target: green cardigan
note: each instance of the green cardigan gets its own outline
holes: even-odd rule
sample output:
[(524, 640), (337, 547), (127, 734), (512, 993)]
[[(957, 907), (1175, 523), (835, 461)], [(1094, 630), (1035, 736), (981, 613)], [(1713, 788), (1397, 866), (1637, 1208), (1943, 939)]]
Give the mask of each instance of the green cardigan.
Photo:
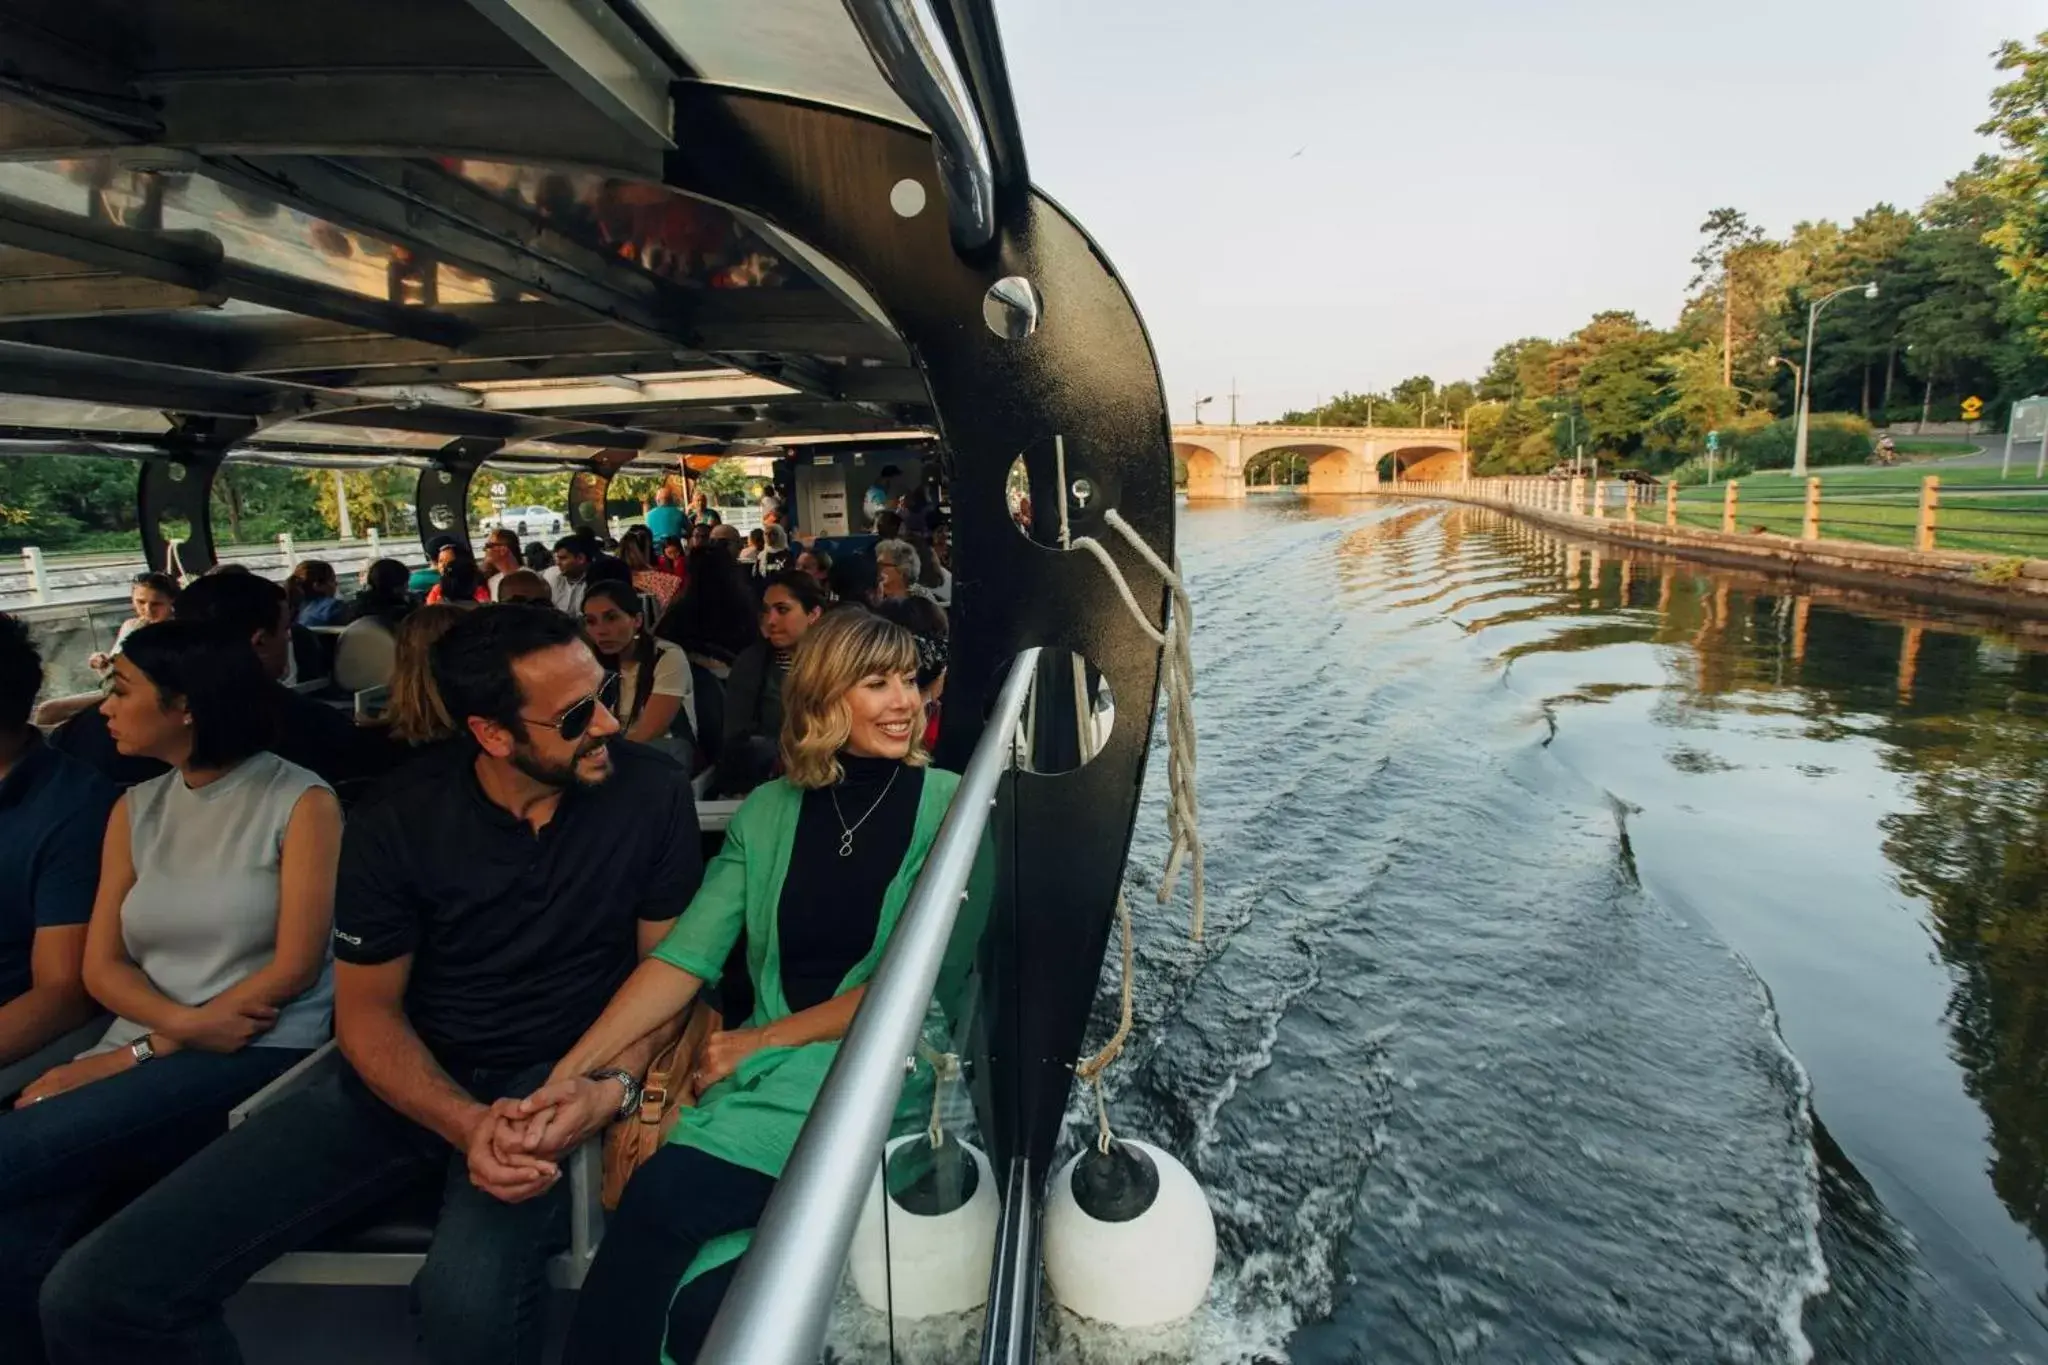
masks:
[[(757, 1001), (746, 1027), (758, 1028), (792, 1014), (783, 992), (779, 936), (779, 904), (802, 803), (802, 790), (778, 778), (752, 793), (732, 817), (723, 847), (707, 868), (699, 891), (652, 956), (710, 982), (716, 982), (743, 928), (747, 936), (747, 965)], [(758, 1049), (682, 1114), (668, 1139), (778, 1179), (839, 1047), (835, 1041)], [(969, 976), (988, 908), (993, 846), (985, 835), (940, 977), (937, 1013), (925, 1030), (940, 1052), (954, 1049), (970, 1006)], [(839, 984), (839, 995), (870, 980), (958, 788), (958, 774), (927, 768), (908, 849), (883, 898), (874, 944)], [(922, 1062), (899, 1103), (899, 1130), (919, 1126), (930, 1101), (931, 1068)], [(741, 1254), (751, 1233), (713, 1239), (694, 1261), (683, 1283)]]

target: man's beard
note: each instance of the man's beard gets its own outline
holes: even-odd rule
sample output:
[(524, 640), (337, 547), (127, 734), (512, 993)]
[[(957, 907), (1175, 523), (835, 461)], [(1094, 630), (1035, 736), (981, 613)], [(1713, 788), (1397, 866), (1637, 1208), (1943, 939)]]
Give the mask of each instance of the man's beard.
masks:
[(580, 762), (591, 754), (605, 750), (608, 744), (607, 738), (586, 738), (569, 760), (558, 765), (546, 763), (538, 758), (529, 746), (522, 745), (514, 749), (509, 759), (515, 768), (532, 779), (551, 787), (563, 790), (577, 786), (589, 787), (603, 783), (610, 775), (609, 765), (597, 776), (584, 776), (579, 769)]

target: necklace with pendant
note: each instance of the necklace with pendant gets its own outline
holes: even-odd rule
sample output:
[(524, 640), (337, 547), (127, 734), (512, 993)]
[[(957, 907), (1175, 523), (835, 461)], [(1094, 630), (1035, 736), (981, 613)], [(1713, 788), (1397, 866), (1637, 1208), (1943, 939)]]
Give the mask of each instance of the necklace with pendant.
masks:
[(883, 791), (859, 819), (848, 825), (840, 807), (836, 784), (830, 793), (836, 816), (842, 828), (838, 851), (838, 855), (843, 858), (852, 856), (854, 834), (874, 813), (886, 798), (897, 776), (902, 769), (900, 763), (892, 771)]

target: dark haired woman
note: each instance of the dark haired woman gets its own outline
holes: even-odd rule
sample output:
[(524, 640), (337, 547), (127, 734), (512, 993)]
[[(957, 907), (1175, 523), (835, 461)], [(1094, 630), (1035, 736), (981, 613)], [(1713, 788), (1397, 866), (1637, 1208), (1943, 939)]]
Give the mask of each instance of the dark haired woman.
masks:
[(439, 579), (427, 594), (425, 600), (428, 604), (447, 603), (454, 605), (490, 602), (491, 596), (474, 558), (463, 546), (451, 546)]
[(620, 544), (621, 557), (629, 570), (633, 588), (656, 599), (656, 613), (666, 611), (683, 589), (683, 579), (665, 568), (655, 554), (652, 537), (645, 527), (629, 527)]
[(757, 606), (743, 568), (719, 546), (709, 545), (691, 550), (687, 558), (687, 587), (657, 624), (654, 633), (681, 646), (692, 661), (701, 664), (724, 679), (734, 658), (757, 639)]
[[(728, 841), (678, 922), (553, 1070), (550, 1085), (521, 1105), (530, 1114), (567, 1101), (603, 1061), (676, 1016), (721, 969), (744, 930), (756, 1006), (745, 1028), (711, 1034), (698, 1056), (692, 1083), (700, 1102), (683, 1111), (665, 1146), (633, 1175), (582, 1291), (563, 1358), (575, 1361), (693, 1361), (752, 1227), (766, 1204), (935, 839), (959, 779), (927, 765), (921, 745), (915, 645), (908, 632), (863, 611), (833, 613), (807, 632), (787, 681), (781, 748), (786, 775), (757, 789), (733, 817)], [(958, 1001), (971, 950), (952, 955), (941, 975), (941, 1001)], [(985, 847), (971, 884), (969, 914), (981, 904), (990, 859)], [(553, 1113), (530, 1130), (530, 1141), (545, 1140)]]
[(84, 957), (84, 984), (117, 1017), (98, 1046), (32, 1082), (0, 1127), (0, 1357), (39, 1360), (36, 1297), (39, 1283), (67, 1246), (105, 1215), (108, 1200), (133, 1197), (225, 1129), (228, 1111), (327, 1040), (332, 992), (328, 950), (342, 818), (334, 794), (319, 777), (268, 752), (276, 692), (244, 636), (227, 626), (174, 620), (137, 631), (118, 660), (103, 710), (121, 754), (167, 762), (171, 771), (133, 787), (112, 809)]
[(323, 560), (304, 560), (295, 565), (285, 583), (289, 608), (296, 624), (309, 627), (341, 625), (347, 616), (347, 606), (338, 596), (338, 580), (333, 565)]
[(691, 672), (683, 650), (672, 642), (660, 639), (642, 628), (639, 594), (630, 584), (607, 580), (591, 584), (583, 599), (584, 628), (604, 667), (620, 677), (618, 719), (626, 739), (665, 748), (688, 764), (693, 756), (695, 716)]
[[(180, 590), (176, 580), (163, 573), (143, 572), (132, 578), (130, 599), (133, 615), (121, 624), (111, 649), (92, 653), (86, 662), (92, 671), (105, 677), (113, 660), (133, 632), (147, 625), (170, 619)], [(41, 727), (53, 728), (99, 705), (105, 694), (100, 688), (53, 698), (39, 704), (34, 713), (34, 723)]]
[(768, 778), (774, 765), (783, 722), (782, 687), (801, 639), (823, 617), (824, 595), (810, 576), (791, 570), (771, 575), (764, 586), (760, 616), (760, 637), (737, 657), (727, 680), (719, 778), (714, 789), (722, 795), (743, 795)]

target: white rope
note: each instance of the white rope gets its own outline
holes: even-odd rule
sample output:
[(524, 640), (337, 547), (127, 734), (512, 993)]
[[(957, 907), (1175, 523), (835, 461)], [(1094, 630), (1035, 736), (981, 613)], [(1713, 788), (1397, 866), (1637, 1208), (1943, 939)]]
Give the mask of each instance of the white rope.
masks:
[(1163, 648), (1162, 670), (1166, 699), (1168, 742), (1168, 829), (1171, 845), (1157, 900), (1164, 905), (1170, 898), (1184, 858), (1191, 864), (1192, 916), (1191, 937), (1199, 943), (1203, 934), (1205, 907), (1204, 852), (1198, 824), (1196, 796), (1196, 738), (1192, 703), (1193, 673), (1191, 653), (1192, 609), (1176, 560), (1170, 568), (1113, 508), (1104, 513), (1104, 520), (1152, 567), (1170, 589), (1172, 605), (1164, 633), (1151, 625), (1122, 572), (1103, 544), (1088, 535), (1073, 539), (1072, 548), (1089, 552), (1104, 568), (1132, 616), (1146, 636)]
[(941, 1146), (944, 1134), (942, 1123), (942, 1106), (946, 1086), (957, 1079), (961, 1072), (959, 1055), (954, 1053), (941, 1053), (927, 1043), (919, 1041), (919, 1050), (934, 1072), (933, 1100), (926, 1133), (929, 1144), (935, 1149)]
[[(1161, 647), (1168, 737), (1168, 829), (1171, 845), (1157, 900), (1164, 905), (1170, 898), (1185, 857), (1191, 868), (1192, 940), (1202, 941), (1205, 903), (1204, 854), (1196, 807), (1196, 741), (1192, 701), (1193, 677), (1191, 646), (1193, 611), (1176, 560), (1170, 567), (1113, 508), (1103, 518), (1161, 578), (1170, 590), (1171, 606), (1165, 631), (1154, 629), (1116, 561), (1099, 541), (1086, 535), (1072, 540), (1070, 548), (1087, 551), (1103, 566), (1134, 620), (1149, 639)], [(1120, 1054), (1134, 1029), (1134, 960), (1132, 915), (1126, 898), (1120, 893), (1117, 902), (1122, 944), (1119, 1025), (1101, 1050), (1075, 1068), (1076, 1077), (1094, 1088), (1098, 1123), (1097, 1149), (1107, 1156), (1113, 1141), (1102, 1076)], [(1064, 473), (1062, 458), (1062, 540), (1066, 543)]]

